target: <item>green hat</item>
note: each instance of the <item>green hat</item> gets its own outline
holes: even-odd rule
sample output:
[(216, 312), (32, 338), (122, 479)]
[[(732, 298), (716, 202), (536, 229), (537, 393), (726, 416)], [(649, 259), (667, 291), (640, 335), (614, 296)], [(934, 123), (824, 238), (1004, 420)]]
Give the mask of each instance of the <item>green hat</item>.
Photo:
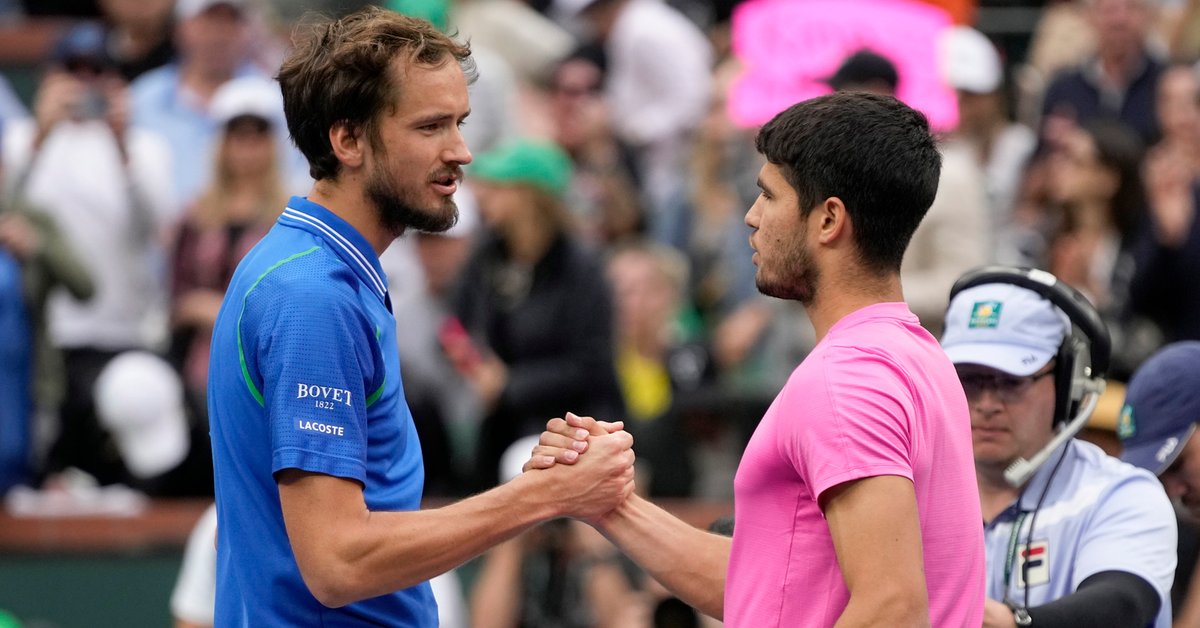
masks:
[(387, 7), (391, 10), (412, 17), (422, 18), (432, 23), (439, 31), (446, 32), (449, 24), (448, 13), (448, 0), (388, 0)]
[(528, 184), (555, 195), (562, 195), (569, 185), (573, 169), (570, 157), (555, 142), (527, 139), (518, 139), (504, 144), (493, 150), (475, 157), (468, 174), (479, 179), (499, 183), (521, 183)]
[(2, 609), (0, 609), (0, 628), (20, 628), (21, 624), (17, 617)]

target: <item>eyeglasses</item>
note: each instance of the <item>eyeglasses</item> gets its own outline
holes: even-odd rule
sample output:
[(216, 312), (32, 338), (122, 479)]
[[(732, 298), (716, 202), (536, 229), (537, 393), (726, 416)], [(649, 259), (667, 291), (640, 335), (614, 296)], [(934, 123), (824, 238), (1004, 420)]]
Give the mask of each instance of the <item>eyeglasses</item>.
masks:
[(1035, 382), (1054, 373), (1054, 364), (1052, 363), (1043, 370), (1028, 376), (1014, 376), (998, 372), (967, 372), (959, 371), (958, 376), (968, 399), (972, 401), (979, 399), (985, 390), (991, 390), (1001, 402), (1008, 403), (1020, 400)]

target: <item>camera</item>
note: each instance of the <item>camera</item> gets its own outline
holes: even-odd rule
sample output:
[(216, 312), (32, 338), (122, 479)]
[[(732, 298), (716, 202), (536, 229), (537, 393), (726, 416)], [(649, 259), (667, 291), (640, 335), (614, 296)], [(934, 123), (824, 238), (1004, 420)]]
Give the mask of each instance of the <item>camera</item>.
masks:
[(104, 117), (108, 111), (108, 100), (104, 93), (100, 90), (95, 88), (88, 88), (76, 104), (75, 111), (76, 116), (81, 119), (96, 119)]

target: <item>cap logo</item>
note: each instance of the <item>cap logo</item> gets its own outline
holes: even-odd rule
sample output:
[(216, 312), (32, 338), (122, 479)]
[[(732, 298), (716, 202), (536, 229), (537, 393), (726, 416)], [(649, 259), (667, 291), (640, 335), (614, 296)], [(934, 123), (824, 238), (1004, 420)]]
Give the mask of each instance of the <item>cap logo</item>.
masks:
[(1156, 453), (1155, 458), (1160, 463), (1166, 462), (1168, 458), (1174, 451), (1179, 444), (1179, 439), (1175, 437), (1170, 437)]
[(1132, 437), (1136, 432), (1136, 427), (1133, 415), (1133, 409), (1131, 405), (1125, 404), (1119, 415), (1116, 427), (1116, 432), (1118, 437), (1123, 440)]
[(974, 303), (968, 325), (969, 329), (993, 329), (998, 327), (999, 323), (999, 318), (1002, 305), (1001, 301), (983, 301)]

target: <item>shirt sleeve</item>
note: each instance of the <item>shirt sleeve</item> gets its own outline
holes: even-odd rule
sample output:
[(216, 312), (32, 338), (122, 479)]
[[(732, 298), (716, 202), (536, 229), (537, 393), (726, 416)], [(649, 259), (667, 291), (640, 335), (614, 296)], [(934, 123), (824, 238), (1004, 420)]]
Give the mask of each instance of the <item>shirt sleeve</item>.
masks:
[(1082, 530), (1073, 573), (1072, 590), (1076, 589), (1088, 576), (1107, 571), (1122, 571), (1138, 576), (1153, 585), (1164, 604), (1168, 604), (1177, 560), (1177, 527), (1173, 509), (1159, 482), (1147, 473), (1137, 473), (1119, 482), (1108, 494), (1099, 496), (1088, 526)]
[(306, 280), (298, 285), (265, 281), (255, 288), (261, 295), (249, 295), (244, 319), (262, 321), (256, 329), (242, 330), (256, 345), (257, 362), (262, 378), (262, 399), (271, 432), (272, 473), (289, 467), (365, 482), (367, 442), (367, 398), (377, 387), (375, 372), (382, 374), (375, 335), (355, 293), (344, 283), (332, 277), (325, 281)]
[(803, 399), (797, 399), (791, 406), (804, 409), (793, 424), (789, 457), (797, 471), (810, 488), (812, 499), (817, 500), (823, 492), (839, 484), (874, 476), (895, 475), (913, 480), (912, 419), (914, 415), (912, 396), (905, 376), (898, 366), (881, 356), (857, 349), (835, 347), (824, 351), (812, 389), (797, 391)]

